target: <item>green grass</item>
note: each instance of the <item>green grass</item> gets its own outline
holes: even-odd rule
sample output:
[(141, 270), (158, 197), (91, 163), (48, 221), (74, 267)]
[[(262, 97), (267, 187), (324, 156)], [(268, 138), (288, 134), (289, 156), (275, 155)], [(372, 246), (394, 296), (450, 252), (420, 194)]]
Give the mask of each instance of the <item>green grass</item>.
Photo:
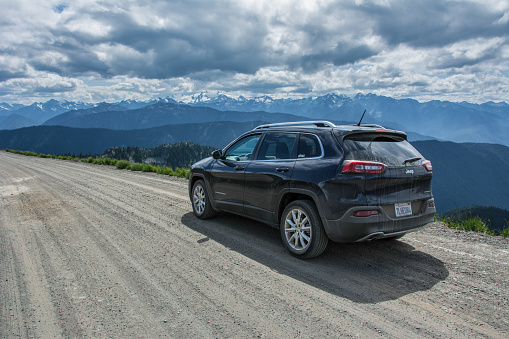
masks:
[(190, 168), (176, 168), (156, 166), (149, 164), (131, 163), (126, 160), (121, 160), (106, 158), (96, 158), (92, 157), (84, 158), (80, 158), (76, 157), (59, 155), (59, 156), (47, 154), (38, 154), (34, 152), (26, 151), (20, 151), (8, 149), (4, 149), (7, 152), (29, 156), (35, 156), (43, 158), (50, 158), (64, 160), (80, 161), (85, 163), (114, 166), (118, 169), (124, 169), (134, 171), (151, 172), (159, 174), (184, 178), (189, 179), (190, 173)]
[[(489, 229), (488, 225), (478, 216), (472, 216), (466, 219), (462, 220), (455, 220), (449, 217), (445, 218), (441, 217), (442, 216), (438, 216), (434, 219), (443, 223), (450, 228), (467, 231), (471, 231), (483, 233), (493, 236), (496, 236), (495, 231)], [(503, 230), (500, 235), (507, 236), (509, 235), (509, 228)]]
[(509, 226), (505, 228), (501, 231), (500, 235), (504, 237), (509, 237)]

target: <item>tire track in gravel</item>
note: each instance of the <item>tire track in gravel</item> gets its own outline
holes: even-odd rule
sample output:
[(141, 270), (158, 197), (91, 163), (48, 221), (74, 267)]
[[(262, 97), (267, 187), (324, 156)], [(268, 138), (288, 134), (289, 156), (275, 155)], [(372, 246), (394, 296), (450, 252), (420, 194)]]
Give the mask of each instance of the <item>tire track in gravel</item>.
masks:
[[(278, 231), (256, 222), (230, 215), (222, 215), (212, 220), (202, 221), (193, 217), (187, 193), (187, 181), (148, 174), (117, 170), (110, 167), (18, 156), (0, 152), (0, 196), (1, 200), (0, 255), (10, 264), (1, 266), (2, 275), (19, 278), (0, 283), (1, 291), (10, 291), (2, 305), (0, 337), (39, 337), (52, 332), (58, 336), (103, 337), (108, 336), (169, 337), (337, 337), (341, 336), (384, 337), (506, 337), (509, 326), (507, 322), (507, 270), (497, 276), (488, 275), (481, 278), (470, 272), (487, 268), (484, 254), (475, 254), (475, 243), (461, 251), (455, 247), (469, 242), (450, 242), (431, 228), (409, 235), (401, 241), (360, 244), (332, 244), (322, 257), (306, 261), (293, 258), (281, 246)], [(505, 268), (506, 249), (485, 245), (495, 253), (494, 269)], [(17, 259), (22, 252), (39, 265), (31, 276), (23, 275), (27, 265)], [(54, 320), (52, 328), (38, 322), (44, 315), (37, 309), (53, 309), (54, 316), (47, 315), (46, 321)], [(484, 287), (470, 300), (464, 289)], [(4, 316), (6, 307), (11, 309), (8, 317)], [(20, 241), (27, 250), (20, 252)]]
[[(118, 257), (119, 261), (127, 261), (124, 257), (128, 256), (122, 252), (121, 248), (104, 233), (100, 233), (95, 235), (96, 242), (100, 242), (96, 240), (108, 239), (106, 241), (102, 241), (103, 244), (95, 249), (95, 251), (89, 251), (92, 252), (96, 252), (101, 250), (104, 248), (110, 247), (108, 255), (103, 255), (103, 257), (114, 255)], [(86, 224), (90, 226), (101, 222), (101, 218), (90, 221), (88, 224), (83, 216), (94, 215), (93, 211), (102, 209), (102, 205), (97, 203), (91, 208), (85, 209), (84, 210), (85, 206), (79, 206), (79, 210), (81, 211), (81, 214), (71, 216), (67, 215), (62, 217), (62, 219), (69, 219), (73, 220), (82, 219), (78, 221), (86, 221), (81, 223), (82, 225)], [(88, 234), (74, 234), (73, 237), (90, 240), (91, 239), (90, 234), (93, 230), (87, 229)], [(68, 258), (72, 256), (72, 253), (62, 253), (59, 255), (55, 255), (51, 257), (59, 257)], [(131, 269), (134, 267), (141, 267), (132, 260), (125, 266)], [(44, 191), (50, 192), (52, 196), (56, 196), (59, 194), (56, 192), (52, 192), (50, 187), (46, 187)], [(63, 173), (50, 174), (55, 177), (59, 177), (60, 180), (64, 180), (62, 174)], [(78, 194), (82, 194), (82, 197), (90, 196), (86, 190), (84, 191), (79, 191)], [(73, 210), (68, 206), (62, 206), (61, 210), (66, 210), (64, 211)], [(52, 234), (49, 238), (58, 239), (57, 235)], [(61, 264), (62, 268), (63, 266), (71, 266), (69, 263), (65, 265)], [(79, 335), (79, 333), (72, 333), (75, 335)], [(194, 333), (203, 335), (205, 333)], [(65, 333), (67, 337), (70, 333), (69, 333)], [(184, 335), (187, 333), (182, 333), (180, 334)], [(191, 332), (186, 334), (191, 335)], [(140, 306), (138, 309), (142, 309)], [(97, 233), (98, 229), (95, 230)], [(82, 269), (85, 270), (86, 268)]]

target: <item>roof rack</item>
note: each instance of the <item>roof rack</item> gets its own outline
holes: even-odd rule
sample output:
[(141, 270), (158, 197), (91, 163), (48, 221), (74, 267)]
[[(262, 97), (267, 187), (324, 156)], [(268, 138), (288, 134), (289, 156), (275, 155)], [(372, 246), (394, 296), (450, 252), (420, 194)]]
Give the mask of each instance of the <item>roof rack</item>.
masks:
[[(386, 129), (386, 128), (380, 125), (376, 124), (361, 124), (360, 127), (370, 127), (377, 128)], [(355, 124), (352, 126), (360, 126), (356, 124)]]
[(262, 129), (275, 127), (294, 126), (309, 125), (313, 125), (317, 127), (335, 127), (337, 126), (328, 121), (301, 121), (297, 122), (293, 122), (277, 123), (261, 125), (255, 128), (255, 130), (258, 129)]

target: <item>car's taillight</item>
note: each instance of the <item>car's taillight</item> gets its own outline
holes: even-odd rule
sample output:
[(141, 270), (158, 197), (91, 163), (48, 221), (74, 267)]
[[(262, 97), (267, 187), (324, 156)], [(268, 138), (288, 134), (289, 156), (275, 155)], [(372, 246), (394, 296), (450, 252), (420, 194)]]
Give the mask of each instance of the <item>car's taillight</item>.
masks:
[(428, 160), (426, 160), (423, 164), (423, 165), (426, 169), (428, 171), (432, 171), (432, 165), (430, 161)]
[(382, 173), (385, 169), (386, 165), (382, 163), (373, 162), (359, 161), (349, 161), (344, 164), (342, 169), (342, 173)]
[(356, 211), (353, 215), (353, 216), (358, 217), (367, 217), (375, 215), (377, 215), (380, 213), (376, 210), (359, 210), (361, 211)]
[(436, 202), (432, 201), (430, 203), (429, 201), (428, 207), (431, 208), (435, 208), (435, 203)]

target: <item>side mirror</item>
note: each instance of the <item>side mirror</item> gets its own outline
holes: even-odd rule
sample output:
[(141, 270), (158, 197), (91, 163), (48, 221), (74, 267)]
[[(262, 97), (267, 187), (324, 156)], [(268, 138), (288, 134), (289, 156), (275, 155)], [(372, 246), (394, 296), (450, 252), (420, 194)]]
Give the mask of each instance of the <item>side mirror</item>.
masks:
[(217, 160), (222, 158), (222, 150), (216, 150), (214, 151), (213, 151), (211, 155), (212, 155), (213, 159), (216, 159)]

